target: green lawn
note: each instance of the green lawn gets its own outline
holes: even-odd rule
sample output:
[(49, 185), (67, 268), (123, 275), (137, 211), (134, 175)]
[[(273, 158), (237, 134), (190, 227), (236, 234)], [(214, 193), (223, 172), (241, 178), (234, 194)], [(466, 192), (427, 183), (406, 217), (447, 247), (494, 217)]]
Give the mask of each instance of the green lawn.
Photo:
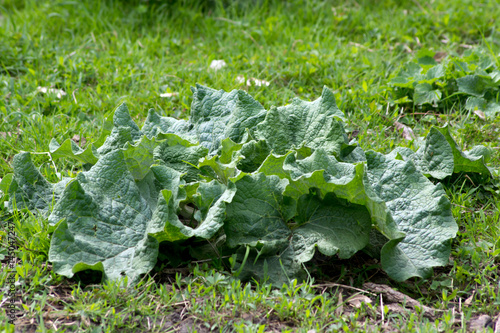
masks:
[[(481, 324), (478, 317), (488, 315), (487, 330), (500, 333), (500, 200), (498, 174), (500, 163), (500, 112), (486, 106), (470, 107), (473, 103), (497, 103), (500, 95), (494, 73), (500, 66), (500, 33), (497, 20), (500, 8), (494, 1), (388, 1), (361, 0), (345, 1), (202, 1), (92, 0), (84, 1), (0, 0), (0, 179), (12, 172), (11, 159), (21, 151), (38, 152), (32, 160), (49, 179), (78, 172), (83, 166), (65, 157), (52, 161), (48, 155), (50, 139), (72, 139), (82, 147), (99, 139), (104, 121), (122, 102), (126, 102), (136, 123), (142, 125), (151, 107), (163, 116), (187, 118), (191, 108), (192, 88), (197, 83), (220, 90), (244, 89), (266, 108), (289, 104), (294, 97), (314, 101), (326, 86), (334, 92), (338, 106), (345, 114), (347, 135), (358, 140), (360, 147), (386, 153), (398, 146), (415, 148), (418, 142), (400, 128), (410, 128), (416, 137), (425, 137), (431, 126), (448, 124), (459, 146), (465, 150), (481, 144), (492, 150), (489, 164), (497, 178), (482, 182), (468, 174), (458, 174), (443, 181), (459, 231), (453, 242), (449, 265), (436, 269), (429, 280), (413, 279), (399, 283), (388, 278), (376, 260), (361, 253), (346, 261), (317, 255), (308, 267), (313, 279), (303, 283), (273, 287), (260, 283), (244, 283), (230, 275), (223, 261), (178, 262), (176, 267), (160, 264), (134, 288), (126, 288), (117, 282), (101, 282), (88, 272), (70, 280), (54, 273), (48, 258), (50, 235), (47, 219), (24, 212), (10, 212), (0, 204), (2, 253), (1, 290), (6, 301), (9, 287), (6, 252), (9, 226), (17, 236), (16, 291), (20, 301), (15, 326), (9, 324), (5, 300), (0, 310), (0, 325), (7, 331), (67, 332), (166, 331), (282, 332), (371, 331), (431, 332), (464, 331)], [(440, 93), (439, 102), (417, 103), (414, 86), (398, 87), (393, 84), (401, 70), (418, 64), (426, 71), (430, 65), (451, 64), (441, 82), (431, 82), (432, 89), (421, 96), (430, 100)], [(488, 93), (466, 93), (458, 78), (476, 73), (493, 77), (487, 84)], [(378, 292), (365, 283), (385, 284), (421, 303), (415, 307), (408, 301), (390, 300), (389, 292)], [(210, 68), (213, 60), (224, 60), (226, 65), (218, 70)], [(484, 61), (491, 62), (485, 73), (480, 72)]]

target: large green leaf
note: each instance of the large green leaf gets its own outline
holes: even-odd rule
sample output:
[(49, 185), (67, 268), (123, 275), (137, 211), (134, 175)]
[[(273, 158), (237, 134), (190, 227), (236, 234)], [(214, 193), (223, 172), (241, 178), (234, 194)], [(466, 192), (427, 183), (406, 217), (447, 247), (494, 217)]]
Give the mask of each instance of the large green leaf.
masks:
[(52, 158), (56, 159), (63, 157), (72, 158), (81, 161), (82, 163), (95, 164), (97, 161), (98, 152), (93, 144), (88, 145), (86, 149), (80, 148), (73, 140), (69, 139), (65, 140), (61, 145), (53, 138), (49, 144), (49, 150)]
[(248, 135), (248, 129), (254, 129), (256, 125), (264, 119), (266, 112), (262, 105), (245, 92), (241, 90), (234, 90), (228, 93), (221, 90), (216, 90), (197, 84), (193, 89), (193, 99), (191, 113), (189, 121), (179, 120), (169, 117), (161, 117), (151, 109), (141, 131), (150, 138), (157, 136), (161, 133), (174, 133), (190, 141), (197, 141), (209, 150), (209, 155), (214, 155), (220, 150), (222, 140), (228, 138), (237, 143), (242, 143)]
[(271, 149), (268, 144), (266, 140), (252, 140), (242, 145), (241, 149), (236, 153), (244, 157), (240, 161), (239, 159), (237, 165), (238, 169), (244, 172), (250, 173), (256, 171), (271, 153)]
[(237, 143), (241, 143), (245, 137), (246, 129), (252, 129), (265, 118), (266, 112), (262, 105), (245, 92), (241, 90), (234, 90), (228, 93), (221, 90), (218, 91), (198, 84), (193, 89), (193, 101), (191, 107), (190, 121), (193, 125), (193, 131), (199, 140), (200, 144), (208, 148), (211, 155), (215, 154), (220, 148), (220, 144), (223, 139), (228, 138)]
[(56, 273), (70, 277), (80, 270), (91, 269), (102, 271), (105, 279), (115, 280), (126, 275), (133, 281), (137, 281), (141, 274), (147, 273), (155, 265), (158, 249), (158, 241), (148, 234), (157, 231), (158, 224), (155, 228), (151, 222), (153, 211), (127, 167), (122, 150), (117, 150), (110, 153), (100, 159), (89, 171), (78, 174), (77, 178), (68, 184), (49, 217), (49, 224), (54, 225), (59, 224), (52, 237), (49, 257)]
[(348, 146), (348, 141), (344, 129), (342, 121), (344, 116), (337, 106), (335, 101), (335, 97), (329, 89), (324, 87), (321, 97), (312, 102), (303, 101), (297, 98), (293, 100), (292, 104), (278, 108), (272, 107), (268, 112), (264, 121), (257, 125), (256, 136), (258, 139), (265, 140), (272, 149), (275, 154), (285, 154), (288, 150), (299, 147), (304, 145), (314, 149), (321, 148), (325, 149), (328, 153), (339, 156), (342, 150)]
[(123, 148), (126, 143), (133, 143), (141, 138), (142, 133), (130, 116), (128, 108), (126, 104), (122, 103), (113, 113), (111, 122), (110, 116), (105, 120), (100, 138), (94, 143), (90, 143), (86, 149), (82, 149), (74, 142), (70, 139), (65, 140), (61, 145), (53, 138), (49, 145), (49, 151), (53, 159), (62, 157), (71, 158), (87, 164), (95, 164), (100, 156), (117, 149)]
[(173, 133), (183, 137), (192, 141), (196, 141), (196, 139), (190, 132), (193, 126), (193, 125), (186, 121), (182, 119), (177, 119), (170, 117), (162, 117), (157, 114), (154, 109), (150, 109), (146, 120), (141, 130), (145, 135), (149, 138), (155, 137), (162, 133)]
[(483, 97), (486, 92), (488, 85), (488, 80), (482, 76), (478, 75), (468, 75), (457, 79), (458, 91), (474, 96), (479, 97)]
[(489, 152), (487, 148), (483, 146), (477, 146), (468, 152), (463, 152), (452, 137), (448, 126), (442, 127), (432, 127), (423, 144), (414, 154), (410, 149), (398, 148), (390, 155), (394, 157), (397, 152), (406, 160), (412, 160), (420, 171), (424, 174), (437, 179), (443, 179), (455, 173), (465, 172), (470, 173), (477, 173), (486, 178), (491, 176), (490, 171), (485, 163), (489, 156)]
[(451, 206), (440, 184), (436, 185), (432, 184), (425, 176), (420, 173), (411, 161), (403, 161), (371, 151), (367, 153), (368, 165), (368, 175), (371, 185), (376, 193), (386, 204), (399, 229), (407, 235), (400, 243), (390, 242), (385, 245), (381, 253), (381, 260), (384, 270), (395, 280), (402, 281), (414, 276), (426, 278), (431, 274), (433, 267), (447, 265), (451, 248), (451, 239), (455, 236), (458, 229), (451, 212)]
[[(301, 197), (297, 205), (297, 214), (292, 230), (287, 230), (282, 223), (279, 232), (272, 233), (267, 238), (256, 243), (246, 260), (240, 249), (236, 270), (240, 271), (240, 278), (246, 280), (253, 278), (267, 281), (277, 285), (288, 283), (293, 279), (305, 279), (305, 272), (302, 264), (311, 260), (317, 248), (321, 253), (331, 256), (338, 253), (340, 258), (348, 258), (368, 244), (371, 227), (371, 220), (369, 212), (363, 206), (351, 204), (344, 200), (340, 200), (330, 193), (322, 200), (317, 194), (311, 193)], [(267, 234), (269, 223), (254, 223), (250, 231), (251, 235)]]
[[(215, 233), (221, 229), (224, 222), (226, 206), (233, 199), (236, 189), (234, 184), (230, 183), (226, 186), (216, 182), (207, 183), (200, 183), (197, 187), (197, 192), (206, 196), (201, 199), (198, 198), (200, 194), (195, 194), (193, 200), (200, 212), (191, 216), (179, 216), (181, 209), (180, 205), (182, 201), (189, 200), (184, 184), (184, 180), (181, 180), (182, 174), (175, 170), (165, 166), (162, 165), (158, 166), (153, 166), (152, 169), (162, 188), (161, 194), (158, 200), (158, 205), (153, 217), (153, 220), (156, 225), (164, 225), (164, 229), (153, 234), (158, 241), (172, 241), (184, 240), (193, 237), (197, 237), (208, 239), (215, 235)], [(196, 219), (196, 226), (188, 225)]]
[(405, 160), (412, 160), (416, 166), (424, 175), (432, 177), (436, 179), (443, 179), (453, 174), (454, 166), (454, 161), (453, 150), (443, 135), (437, 129), (433, 127), (430, 132), (426, 137), (422, 146), (415, 152), (408, 148), (396, 148), (390, 155), (395, 158), (396, 158), (398, 154)]
[(250, 175), (246, 175), (235, 182), (237, 191), (231, 203), (226, 206), (227, 217), (224, 227), (227, 238), (227, 242), (230, 247), (235, 247), (241, 245), (248, 245), (255, 246), (259, 243), (268, 246), (272, 248), (281, 244), (291, 232), (286, 223), (286, 222), (292, 218), (295, 212), (295, 202), (283, 197), (283, 193), (288, 182), (286, 179), (281, 179), (276, 176), (267, 176), (261, 173)]
[(159, 135), (159, 137), (165, 138), (162, 142), (155, 147), (154, 154), (154, 158), (159, 160), (169, 167), (174, 169), (184, 174), (183, 178), (187, 182), (192, 182), (199, 179), (198, 175), (200, 172), (197, 166), (200, 159), (206, 156), (208, 152), (208, 149), (200, 145), (196, 145), (174, 134)]
[(368, 244), (371, 227), (371, 219), (370, 214), (364, 206), (349, 203), (348, 201), (339, 199), (332, 193), (327, 193), (322, 200), (318, 195), (312, 194), (302, 196), (297, 203), (297, 214), (295, 221), (299, 226), (293, 230), (292, 244), (294, 249), (295, 255), (299, 262), (306, 262), (312, 259), (316, 246), (322, 254), (330, 256), (337, 254), (341, 259), (345, 259), (349, 258)]
[(367, 185), (366, 169), (364, 163), (354, 164), (339, 162), (333, 156), (329, 156), (323, 149), (318, 149), (310, 156), (303, 159), (297, 159), (298, 153), (290, 153), (281, 157), (270, 156), (258, 170), (266, 174), (274, 174), (282, 178), (288, 179), (289, 183), (284, 194), (298, 200), (300, 196), (308, 193), (311, 188), (318, 188), (323, 195), (331, 192), (340, 198), (346, 199), (351, 203), (365, 206), (370, 213), (373, 222), (377, 229), (390, 239), (399, 239), (404, 236), (399, 232), (390, 215), (383, 201)]
[(416, 85), (414, 93), (413, 98), (414, 103), (418, 105), (427, 104), (437, 105), (437, 103), (441, 100), (442, 92), (438, 89), (434, 89), (430, 83), (420, 83)]
[(127, 105), (123, 102), (115, 111), (113, 115), (113, 127), (111, 132), (102, 145), (97, 149), (98, 155), (104, 155), (117, 149), (120, 149), (124, 147), (126, 143), (132, 143), (139, 140), (143, 134), (135, 122), (131, 118)]
[(2, 191), (9, 194), (9, 199), (8, 206), (9, 210), (18, 209), (27, 209), (33, 211), (39, 211), (45, 214), (59, 198), (64, 188), (71, 178), (66, 178), (55, 184), (51, 183), (44, 178), (33, 164), (31, 160), (31, 154), (27, 152), (23, 152), (14, 156), (12, 163), (14, 174), (11, 176), (7, 175), (2, 182)]

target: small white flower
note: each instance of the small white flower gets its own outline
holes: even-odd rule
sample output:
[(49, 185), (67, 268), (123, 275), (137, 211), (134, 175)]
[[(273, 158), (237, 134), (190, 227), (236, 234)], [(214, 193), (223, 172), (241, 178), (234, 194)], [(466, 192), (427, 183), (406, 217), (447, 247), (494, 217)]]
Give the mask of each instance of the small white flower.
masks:
[[(270, 84), (271, 83), (267, 81), (254, 78), (248, 78), (250, 79), (246, 80), (246, 86), (251, 86), (253, 81), (253, 83), (254, 85), (259, 87), (262, 86), (269, 86)], [(236, 79), (237, 83), (241, 84), (245, 82), (245, 77), (242, 75), (240, 75), (236, 77)]]
[(213, 60), (210, 65), (210, 69), (217, 70), (218, 70), (228, 65), (226, 63), (224, 60)]
[(37, 91), (39, 92), (52, 94), (56, 94), (56, 97), (60, 99), (61, 97), (67, 95), (65, 94), (67, 93), (60, 89), (49, 88), (45, 87), (39, 87), (41, 86), (37, 87)]
[(237, 83), (241, 84), (245, 82), (245, 77), (242, 75), (238, 75), (236, 79)]
[(397, 130), (402, 130), (402, 135), (404, 139), (409, 140), (415, 139), (415, 135), (412, 129), (406, 125), (401, 123), (395, 120), (394, 125)]
[(270, 84), (270, 82), (264, 80), (260, 80), (255, 78), (252, 78), (253, 81), (256, 86), (269, 86)]
[(160, 97), (165, 98), (170, 98), (176, 96), (178, 96), (178, 93), (176, 92), (171, 92), (167, 93), (164, 93), (160, 94)]

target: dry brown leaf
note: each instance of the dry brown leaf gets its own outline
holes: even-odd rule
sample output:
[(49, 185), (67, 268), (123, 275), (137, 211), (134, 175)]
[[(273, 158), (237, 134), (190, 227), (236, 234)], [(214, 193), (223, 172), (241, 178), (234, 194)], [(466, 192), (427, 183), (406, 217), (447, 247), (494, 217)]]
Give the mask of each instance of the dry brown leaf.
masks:
[(461, 44), (458, 46), (466, 49), (470, 49), (474, 48), (474, 46), (467, 44)]
[(335, 309), (335, 313), (337, 316), (341, 316), (343, 312), (343, 298), (342, 293), (339, 293), (339, 296), (337, 304), (337, 308)]
[(80, 146), (84, 146), (86, 144), (86, 140), (85, 138), (75, 134), (72, 138), (71, 140), (80, 145)]
[(358, 294), (349, 298), (347, 301), (349, 304), (350, 305), (356, 308), (360, 308), (362, 303), (366, 303), (371, 304), (372, 300), (368, 297), (364, 295), (360, 294)]
[(397, 130), (402, 130), (402, 136), (407, 140), (411, 140), (416, 138), (411, 128), (395, 120), (394, 125)]
[(475, 293), (475, 291), (473, 291), (472, 295), (467, 298), (464, 302), (464, 306), (470, 306), (473, 300)]
[(441, 60), (445, 58), (447, 55), (447, 53), (445, 52), (436, 52), (436, 53), (433, 58), (437, 62), (441, 62)]
[(15, 135), (16, 139), (19, 139), (21, 131), (19, 130), (16, 132), (0, 132), (0, 138), (3, 139), (13, 138)]
[(482, 120), (486, 120), (486, 117), (483, 111), (477, 110), (475, 110), (474, 113), (475, 114)]

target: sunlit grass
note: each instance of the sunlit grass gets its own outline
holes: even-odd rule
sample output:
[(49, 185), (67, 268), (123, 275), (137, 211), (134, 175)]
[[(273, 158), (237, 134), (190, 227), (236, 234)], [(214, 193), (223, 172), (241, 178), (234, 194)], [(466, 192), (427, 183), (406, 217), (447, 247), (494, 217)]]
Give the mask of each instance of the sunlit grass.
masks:
[[(484, 48), (499, 55), (499, 35), (496, 20), (500, 13), (500, 7), (492, 1), (333, 1), (119, 1), (115, 0), (65, 1), (6, 0), (0, 3), (0, 179), (11, 171), (12, 156), (21, 151), (47, 152), (52, 137), (60, 141), (77, 136), (87, 143), (97, 140), (104, 119), (119, 103), (126, 101), (134, 119), (141, 123), (150, 107), (163, 115), (187, 118), (191, 101), (190, 87), (198, 83), (227, 91), (238, 88), (246, 90), (265, 107), (288, 104), (294, 97), (312, 100), (320, 96), (324, 85), (334, 90), (339, 108), (347, 114), (349, 135), (356, 137), (363, 148), (387, 152), (398, 146), (414, 146), (416, 142), (407, 142), (394, 127), (394, 120), (403, 121), (419, 136), (424, 136), (430, 126), (449, 123), (459, 144), (468, 149), (478, 143), (493, 148), (492, 167), (500, 167), (498, 118), (482, 122), (464, 111), (462, 105), (454, 105), (435, 117), (425, 117), (401, 113), (400, 109), (387, 104), (387, 79), (423, 48), (456, 56), (471, 47)], [(189, 266), (188, 273), (147, 276), (134, 290), (112, 283), (89, 284), (56, 276), (47, 262), (50, 237), (46, 220), (24, 212), (11, 214), (1, 205), (1, 223), (13, 222), (18, 239), (16, 281), (22, 304), (22, 325), (36, 327), (41, 331), (174, 331), (180, 327), (196, 327), (216, 331), (256, 332), (261, 331), (380, 331), (384, 329), (406, 331), (465, 330), (465, 324), (479, 314), (496, 315), (500, 309), (500, 289), (498, 271), (500, 252), (500, 225), (498, 184), (476, 185), (464, 177), (446, 183), (446, 187), (460, 231), (453, 243), (450, 265), (436, 271), (431, 280), (397, 284), (387, 280), (382, 281), (407, 293), (428, 306), (443, 310), (437, 320), (432, 320), (415, 311), (405, 314), (385, 313), (382, 321), (379, 296), (357, 308), (350, 306), (347, 299), (358, 292), (340, 287), (315, 287), (314, 283), (271, 288), (266, 285), (242, 284), (216, 263)], [(34, 155), (34, 162), (47, 176), (81, 167), (63, 159), (51, 162), (47, 154)], [(331, 277), (332, 282), (359, 288), (372, 269), (361, 278), (346, 270)], [(247, 86), (236, 79), (241, 75), (271, 82), (269, 86)], [(61, 97), (37, 91), (38, 87), (61, 89), (67, 94)], [(216, 71), (209, 68), (211, 61), (223, 58), (227, 66)], [(0, 272), (0, 285), (5, 293), (6, 270)], [(5, 312), (1, 310), (0, 321), (6, 322)], [(161, 97), (161, 93), (177, 93), (171, 97)], [(0, 233), (4, 246), (7, 231)]]

